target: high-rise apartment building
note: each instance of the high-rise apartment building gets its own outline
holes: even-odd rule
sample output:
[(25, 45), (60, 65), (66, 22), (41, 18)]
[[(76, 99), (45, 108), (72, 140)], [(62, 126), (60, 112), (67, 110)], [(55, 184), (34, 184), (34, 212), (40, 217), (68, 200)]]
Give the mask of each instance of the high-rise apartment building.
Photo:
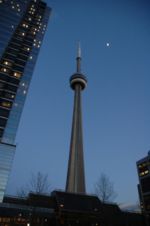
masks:
[(150, 151), (149, 151), (147, 156), (143, 158), (138, 161), (137, 162), (137, 169), (139, 178), (139, 182), (138, 189), (140, 201), (141, 206), (141, 210), (146, 214), (150, 215)]
[(47, 25), (50, 13), (50, 9), (42, 0), (0, 0), (0, 202), (2, 202), (13, 160), (16, 146), (15, 145), (15, 138), (20, 118), (33, 72), (33, 71), (37, 58), (44, 35)]

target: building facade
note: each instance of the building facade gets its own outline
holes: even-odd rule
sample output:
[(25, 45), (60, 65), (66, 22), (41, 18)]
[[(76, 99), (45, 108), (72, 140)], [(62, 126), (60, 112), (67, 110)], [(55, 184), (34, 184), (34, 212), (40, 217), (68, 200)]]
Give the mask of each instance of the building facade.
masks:
[(150, 151), (149, 151), (147, 156), (143, 158), (138, 161), (137, 162), (137, 168), (139, 179), (139, 183), (138, 188), (140, 203), (142, 212), (146, 213), (145, 214), (150, 216)]
[(7, 183), (13, 160), (16, 147), (15, 144), (15, 139), (17, 130), (27, 93), (32, 76), (34, 68), (38, 55), (47, 25), (51, 9), (41, 0), (0, 0), (0, 73), (0, 202), (2, 202)]

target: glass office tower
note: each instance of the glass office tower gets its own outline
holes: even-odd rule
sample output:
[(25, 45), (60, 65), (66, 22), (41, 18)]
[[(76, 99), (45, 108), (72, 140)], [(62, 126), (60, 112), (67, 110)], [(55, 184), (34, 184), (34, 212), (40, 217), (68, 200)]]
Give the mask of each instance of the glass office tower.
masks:
[(0, 202), (2, 202), (13, 160), (16, 146), (15, 145), (15, 138), (20, 118), (27, 93), (34, 68), (40, 48), (47, 25), (51, 9), (41, 0), (0, 0)]

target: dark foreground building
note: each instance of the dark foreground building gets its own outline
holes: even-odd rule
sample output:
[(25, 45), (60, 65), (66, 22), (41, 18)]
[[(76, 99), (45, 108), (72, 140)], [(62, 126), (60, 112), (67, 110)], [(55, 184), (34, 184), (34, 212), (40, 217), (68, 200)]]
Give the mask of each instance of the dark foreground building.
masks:
[(134, 213), (122, 212), (118, 206), (114, 204), (102, 204), (99, 199), (95, 196), (73, 193), (69, 193), (58, 191), (54, 191), (49, 195), (36, 194), (30, 193), (27, 199), (23, 199), (8, 197), (4, 197), (4, 202), (0, 204), (0, 225), (3, 226), (60, 226), (58, 225), (73, 226), (77, 225), (80, 226), (145, 226), (145, 222), (144, 217), (140, 214)]
[(37, 58), (44, 35), (49, 18), (50, 10), (44, 2), (40, 0), (0, 0), (0, 202), (2, 202), (11, 169), (16, 147), (15, 142), (15, 138), (21, 115), (28, 90)]
[(150, 151), (149, 151), (147, 156), (146, 156), (138, 161), (137, 162), (137, 168), (139, 180), (138, 189), (140, 202), (141, 208), (142, 211), (150, 225)]

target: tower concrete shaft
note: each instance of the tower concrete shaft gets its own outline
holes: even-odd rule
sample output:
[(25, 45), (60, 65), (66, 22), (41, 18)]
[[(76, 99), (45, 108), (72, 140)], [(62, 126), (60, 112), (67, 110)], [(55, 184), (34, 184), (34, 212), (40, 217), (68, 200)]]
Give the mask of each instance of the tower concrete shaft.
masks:
[(74, 107), (73, 114), (72, 129), (70, 147), (70, 152), (69, 156), (68, 169), (66, 187), (66, 191), (69, 192), (80, 193), (84, 193), (86, 192), (85, 183), (84, 162), (83, 149), (83, 145), (82, 124), (82, 114), (81, 93), (83, 89), (84, 89), (87, 83), (86, 77), (85, 76), (81, 74), (80, 69), (79, 71), (81, 60), (81, 56), (77, 56), (77, 73), (71, 76), (70, 80), (70, 84), (72, 88), (75, 92), (74, 97)]

